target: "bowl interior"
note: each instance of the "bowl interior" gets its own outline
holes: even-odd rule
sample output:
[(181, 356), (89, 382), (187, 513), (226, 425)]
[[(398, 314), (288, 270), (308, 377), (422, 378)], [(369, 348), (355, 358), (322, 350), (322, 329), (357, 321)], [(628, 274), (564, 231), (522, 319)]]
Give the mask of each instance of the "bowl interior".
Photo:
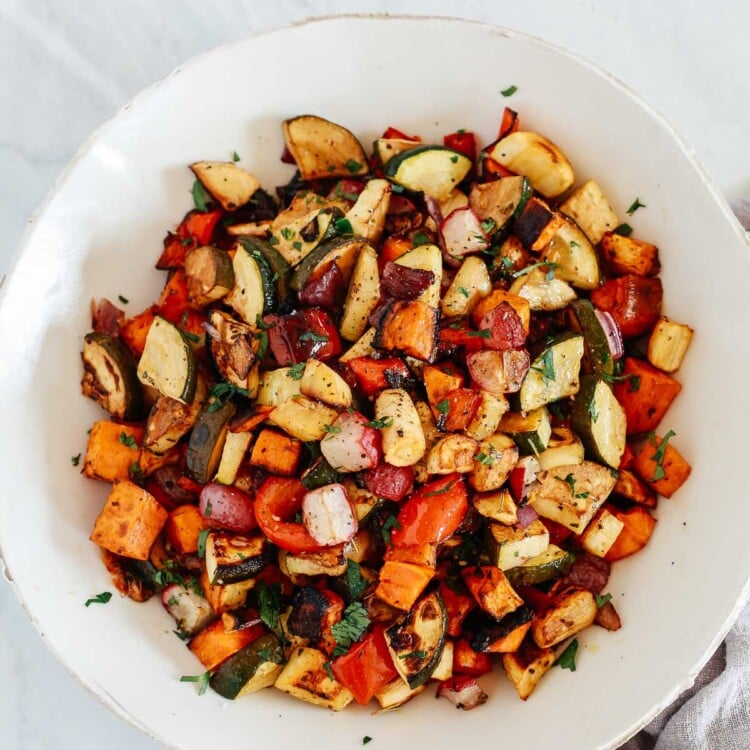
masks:
[[(750, 410), (745, 368), (749, 339), (741, 334), (744, 292), (750, 285), (747, 245), (727, 209), (668, 127), (623, 87), (584, 63), (524, 36), (456, 20), (342, 18), (296, 26), (227, 45), (192, 62), (140, 96), (88, 142), (31, 226), (19, 264), (6, 284), (0, 318), (0, 411), (7, 425), (0, 439), (6, 467), (0, 476), (0, 544), (11, 577), (46, 641), (81, 680), (113, 709), (172, 746), (189, 749), (254, 737), (289, 747), (314, 740), (358, 744), (366, 734), (395, 748), (444, 746), (446, 738), (494, 737), (502, 715), (502, 737), (507, 744), (575, 750), (614, 747), (684, 686), (722, 634), (750, 573), (744, 477), (745, 418)], [(82, 478), (69, 459), (85, 448), (86, 430), (103, 412), (79, 396), (81, 336), (87, 331), (89, 298), (126, 296), (132, 313), (154, 300), (165, 277), (152, 269), (164, 235), (190, 206), (191, 176), (185, 165), (199, 159), (227, 159), (235, 149), (246, 167), (271, 188), (291, 177), (291, 168), (280, 163), (280, 120), (299, 113), (316, 113), (347, 125), (366, 145), (389, 124), (431, 139), (463, 127), (477, 131), (481, 143), (493, 140), (504, 104), (520, 111), (524, 127), (549, 135), (572, 159), (578, 180), (596, 177), (621, 217), (637, 195), (647, 206), (630, 219), (637, 235), (661, 247), (667, 314), (697, 330), (679, 378), (685, 388), (664, 422), (678, 433), (674, 443), (695, 467), (690, 481), (673, 500), (661, 501), (654, 540), (643, 554), (616, 565), (609, 587), (625, 626), (614, 635), (594, 628), (582, 635), (576, 673), (555, 669), (524, 704), (500, 674), (484, 679), (492, 698), (487, 707), (461, 716), (427, 692), (401, 712), (376, 716), (361, 707), (333, 716), (270, 690), (232, 705), (178, 681), (181, 675), (199, 673), (202, 668), (173, 633), (174, 624), (157, 600), (140, 606), (116, 596), (107, 606), (84, 608), (87, 597), (112, 587), (88, 535), (108, 488)], [(499, 95), (510, 84), (519, 88), (511, 100)]]

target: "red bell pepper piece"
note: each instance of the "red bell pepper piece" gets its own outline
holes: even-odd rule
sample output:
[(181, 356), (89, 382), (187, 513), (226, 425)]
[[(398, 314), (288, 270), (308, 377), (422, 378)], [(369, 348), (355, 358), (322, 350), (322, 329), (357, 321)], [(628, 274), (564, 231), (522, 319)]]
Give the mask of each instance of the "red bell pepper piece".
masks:
[(152, 307), (126, 320), (120, 327), (118, 334), (119, 338), (128, 346), (135, 356), (139, 358), (143, 352), (147, 335), (156, 313), (156, 307)]
[(504, 109), (498, 134), (498, 139), (501, 139), (518, 130), (520, 126), (520, 119), (517, 112), (506, 106)]
[(177, 479), (177, 485), (183, 490), (200, 496), (201, 491), (204, 486), (186, 476), (182, 475)]
[(617, 323), (624, 338), (631, 338), (644, 334), (652, 328), (660, 317), (663, 294), (661, 281), (657, 278), (645, 278), (633, 275), (627, 275), (608, 281), (591, 293), (591, 301), (599, 309), (610, 313)]
[(164, 240), (164, 249), (155, 267), (164, 270), (169, 270), (181, 267), (184, 263), (187, 252), (192, 248), (210, 244), (215, 227), (223, 215), (223, 211), (217, 210), (202, 212), (193, 209), (184, 218), (175, 233), (168, 233)]
[(394, 387), (411, 377), (411, 373), (405, 363), (400, 358), (392, 357), (377, 360), (371, 357), (359, 357), (350, 360), (346, 363), (356, 378), (359, 389), (366, 395), (375, 395), (385, 388)]
[(310, 308), (287, 315), (272, 314), (264, 316), (263, 321), (268, 333), (270, 348), (279, 365), (286, 366), (304, 362), (311, 357), (323, 361), (340, 354), (342, 347), (338, 331), (329, 314), (317, 308)]
[(476, 158), (477, 151), (476, 146), (476, 139), (473, 132), (465, 131), (458, 131), (444, 136), (443, 141), (444, 146), (464, 154), (474, 162)]
[(394, 501), (400, 501), (413, 490), (414, 472), (412, 466), (397, 467), (387, 463), (383, 463), (375, 468), (364, 473), (364, 481), (369, 491), (381, 498)]
[(467, 593), (459, 593), (444, 581), (439, 584), (438, 590), (442, 597), (446, 611), (447, 619), (447, 627), (446, 634), (455, 637), (460, 635), (462, 631), (464, 621), (468, 614), (477, 606), (475, 600)]
[(486, 674), (492, 671), (492, 663), (489, 654), (474, 651), (468, 641), (464, 639), (459, 639), (454, 642), (453, 661), (453, 670), (455, 674), (461, 674), (476, 677)]
[(332, 661), (332, 670), (338, 681), (350, 690), (356, 701), (363, 705), (369, 702), (380, 689), (397, 677), (397, 673), (385, 640), (383, 626), (378, 625), (359, 642), (353, 645), (347, 654)]
[(520, 586), (515, 588), (516, 593), (523, 599), (525, 604), (532, 608), (536, 612), (542, 611), (551, 605), (555, 597), (532, 586)]
[(392, 531), (391, 538), (394, 545), (402, 546), (440, 543), (452, 535), (460, 525), (468, 509), (467, 493), (463, 478), (458, 474), (450, 474), (424, 485), (402, 506), (397, 519), (400, 527)]
[(453, 324), (440, 329), (439, 336), (440, 347), (444, 346), (453, 349), (463, 345), (466, 352), (478, 351), (483, 348), (483, 341), (480, 335), (468, 326), (463, 324)]
[(420, 142), (421, 138), (418, 136), (410, 136), (404, 133), (400, 130), (393, 127), (389, 126), (384, 132), (382, 137), (388, 139), (398, 139), (410, 141)]
[(276, 477), (269, 477), (256, 493), (254, 508), (257, 524), (269, 540), (283, 549), (295, 553), (320, 550), (320, 546), (309, 533), (303, 524), (285, 520), (301, 509), (302, 500), (306, 491), (304, 486), (298, 480)]

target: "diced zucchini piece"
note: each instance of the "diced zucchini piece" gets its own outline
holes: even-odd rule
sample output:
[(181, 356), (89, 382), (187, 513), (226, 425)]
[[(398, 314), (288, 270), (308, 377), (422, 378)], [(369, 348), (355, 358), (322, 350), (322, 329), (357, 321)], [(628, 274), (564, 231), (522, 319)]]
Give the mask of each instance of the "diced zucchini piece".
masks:
[(254, 384), (256, 391), (258, 354), (260, 342), (256, 335), (256, 329), (252, 326), (236, 320), (229, 315), (218, 310), (212, 310), (208, 319), (218, 335), (210, 336), (210, 350), (217, 369), (224, 379), (239, 388), (252, 391)]
[(579, 391), (581, 362), (583, 354), (583, 336), (572, 333), (563, 333), (552, 341), (532, 363), (521, 385), (519, 393), (520, 407), (522, 411), (529, 412), (548, 403), (573, 395)]
[(556, 597), (551, 605), (540, 612), (532, 625), (531, 632), (535, 642), (540, 648), (550, 648), (578, 633), (593, 623), (597, 609), (594, 596), (590, 591), (572, 587)]
[(661, 268), (659, 259), (658, 248), (653, 244), (616, 234), (608, 233), (602, 238), (600, 246), (603, 258), (611, 270), (616, 274), (620, 275), (631, 274), (643, 277), (657, 276)]
[(611, 493), (616, 480), (609, 469), (588, 460), (579, 465), (559, 466), (549, 471), (540, 471), (535, 484), (530, 488), (529, 503), (539, 515), (561, 524), (575, 533), (580, 535), (598, 510)]
[(517, 508), (513, 497), (508, 489), (497, 490), (499, 491), (473, 495), (472, 502), (473, 506), (480, 515), (506, 525), (511, 526), (517, 523)]
[(584, 459), (584, 449), (581, 440), (569, 429), (560, 427), (552, 428), (552, 432), (547, 449), (537, 456), (540, 465), (543, 470), (549, 470), (558, 466), (580, 464)]
[(693, 329), (688, 325), (677, 323), (663, 316), (656, 324), (650, 336), (648, 344), (648, 359), (651, 364), (665, 372), (671, 373), (678, 370), (689, 346), (693, 335)]
[(374, 696), (380, 705), (383, 712), (398, 709), (425, 689), (426, 685), (423, 684), (413, 689), (409, 687), (407, 683), (399, 677), (379, 690)]
[(572, 166), (567, 158), (557, 146), (545, 137), (531, 131), (516, 131), (495, 143), (487, 149), (487, 155), (503, 166), (518, 174), (528, 177), (534, 189), (547, 198), (555, 197), (566, 191), (574, 183), (574, 174)]
[(234, 285), (234, 273), (231, 259), (226, 251), (212, 246), (203, 246), (192, 250), (187, 254), (184, 265), (189, 299), (191, 305), (196, 308), (204, 307), (229, 294)]
[(581, 543), (584, 549), (595, 556), (603, 558), (611, 548), (624, 527), (624, 523), (605, 508), (602, 508), (594, 519), (589, 524), (581, 537)]
[(447, 622), (447, 616), (441, 595), (435, 591), (420, 599), (403, 619), (386, 630), (385, 637), (395, 667), (411, 690), (425, 683), (432, 675), (440, 661), (445, 641)]
[(293, 554), (282, 550), (279, 554), (279, 566), (283, 573), (291, 578), (295, 582), (295, 577), (302, 576), (314, 576), (325, 575), (333, 577), (343, 575), (347, 569), (347, 561), (343, 551), (345, 545), (338, 545), (334, 547), (325, 548), (315, 552)]
[(594, 248), (582, 230), (570, 219), (566, 217), (542, 254), (542, 259), (551, 263), (556, 263), (555, 270), (556, 277), (568, 282), (573, 286), (580, 289), (589, 290), (597, 288), (600, 282), (600, 274), (598, 260)]
[(504, 484), (518, 459), (518, 450), (514, 440), (502, 433), (497, 433), (480, 442), (479, 451), (475, 457), (475, 465), (469, 477), (469, 482), (474, 489), (480, 492), (496, 490)]
[(503, 654), (502, 663), (506, 675), (516, 690), (520, 698), (525, 701), (531, 694), (541, 679), (554, 664), (556, 657), (552, 649), (540, 649), (532, 643), (525, 641), (517, 652)]
[(398, 258), (395, 262), (399, 265), (414, 269), (430, 271), (433, 275), (433, 281), (421, 295), (417, 298), (435, 308), (440, 306), (442, 276), (443, 271), (442, 255), (439, 246), (428, 244), (417, 247)]
[(438, 200), (445, 199), (466, 176), (472, 167), (472, 161), (462, 153), (446, 147), (431, 145), (418, 145), (402, 152), (388, 160), (384, 167), (386, 177), (405, 188), (415, 192), (421, 192)]
[(288, 297), (288, 278), (290, 266), (281, 254), (266, 240), (258, 237), (251, 237), (243, 236), (239, 241), (240, 245), (255, 258), (261, 256), (265, 261), (271, 272), (271, 283), (276, 286), (275, 304), (282, 304)]
[(415, 141), (396, 138), (381, 138), (373, 141), (373, 151), (381, 166), (384, 166), (390, 159), (399, 154), (415, 147)]
[(549, 532), (540, 520), (535, 520), (525, 528), (518, 525), (512, 527), (497, 523), (490, 523), (487, 528), (486, 547), (491, 563), (505, 571), (523, 564), (528, 560), (544, 553), (549, 545)]
[(226, 303), (237, 313), (244, 322), (250, 325), (255, 325), (258, 319), (265, 313), (271, 312), (275, 306), (275, 288), (273, 280), (273, 273), (261, 254), (246, 249), (240, 241), (235, 246), (235, 254), (233, 260), (235, 283), (231, 292), (225, 299)]
[(584, 347), (585, 351), (584, 368), (587, 372), (592, 372), (597, 375), (611, 376), (614, 371), (614, 362), (605, 332), (595, 313), (595, 309), (589, 300), (580, 299), (573, 301), (570, 305), (570, 321), (574, 328), (582, 333), (584, 337)]
[(105, 334), (93, 332), (85, 335), (82, 356), (84, 371), (81, 386), (83, 395), (94, 400), (114, 417), (123, 420), (136, 420), (142, 416), (143, 408), (143, 394), (137, 371), (137, 366), (131, 353), (121, 341)]
[(291, 377), (291, 367), (284, 367), (266, 371), (261, 375), (256, 400), (257, 405), (272, 406), (278, 406), (295, 397), (301, 395), (300, 382)]
[(303, 115), (283, 121), (282, 127), (286, 145), (299, 168), (302, 179), (309, 180), (339, 176), (353, 176), (368, 173), (368, 159), (358, 139), (347, 128), (315, 115)]
[(235, 415), (236, 407), (232, 402), (228, 402), (217, 409), (212, 410), (211, 404), (205, 404), (190, 435), (186, 457), (186, 473), (198, 483), (205, 484), (213, 478), (220, 463), (228, 430), (228, 421)]
[(492, 285), (485, 261), (475, 255), (465, 258), (444, 296), (441, 303), (441, 310), (444, 316), (464, 316), (469, 314), (479, 300), (489, 295), (492, 289)]
[(325, 654), (315, 648), (299, 647), (294, 650), (275, 683), (275, 687), (300, 700), (336, 711), (343, 710), (353, 699), (351, 692), (332, 677), (325, 668), (328, 659)]
[(510, 176), (500, 179), (474, 185), (471, 190), (469, 197), (469, 204), (481, 220), (494, 222), (486, 233), (490, 236), (503, 229), (510, 220), (519, 216), (533, 192), (530, 182), (525, 176)]
[(353, 233), (374, 243), (379, 242), (384, 228), (392, 193), (392, 185), (385, 179), (372, 179), (367, 182), (365, 189), (361, 192), (352, 208), (347, 212), (346, 217), (351, 224)]
[(550, 544), (544, 552), (527, 560), (523, 564), (505, 571), (506, 576), (511, 584), (516, 587), (537, 585), (563, 575), (568, 572), (575, 558), (573, 553), (562, 549), (555, 545)]
[(345, 283), (349, 283), (356, 262), (361, 251), (369, 246), (365, 240), (348, 236), (334, 239), (323, 243), (314, 248), (299, 264), (291, 278), (290, 287), (296, 291), (301, 291), (311, 278), (315, 278), (321, 273), (328, 269), (332, 263), (336, 264), (341, 272)]
[(157, 389), (161, 394), (178, 400), (184, 403), (191, 403), (195, 395), (197, 380), (197, 369), (194, 355), (188, 340), (176, 326), (160, 316), (156, 316), (151, 324), (146, 340), (145, 348), (138, 364), (138, 379), (144, 384)]
[(619, 465), (626, 443), (627, 420), (624, 410), (615, 396), (610, 385), (594, 376), (584, 375), (581, 379), (581, 388), (575, 399), (572, 415), (573, 428), (581, 437), (587, 452), (593, 458), (603, 462), (616, 469)]
[(226, 435), (225, 441), (221, 457), (216, 476), (216, 481), (220, 483), (229, 485), (234, 483), (253, 437), (253, 432), (234, 432), (228, 431)]
[(375, 402), (375, 416), (377, 420), (384, 420), (386, 426), (381, 430), (382, 442), (385, 460), (395, 466), (409, 466), (415, 464), (426, 452), (426, 441), (419, 415), (409, 394), (404, 389), (384, 389), (378, 396)]
[(283, 668), (284, 655), (278, 638), (270, 633), (259, 638), (227, 659), (217, 670), (211, 678), (210, 685), (222, 697), (232, 700), (274, 685)]
[(576, 293), (567, 282), (555, 277), (548, 277), (549, 273), (540, 267), (515, 279), (509, 290), (511, 294), (519, 296), (527, 300), (532, 311), (552, 311), (564, 309), (572, 300), (576, 299)]
[(203, 186), (220, 205), (226, 211), (233, 211), (247, 203), (260, 186), (260, 182), (251, 174), (233, 162), (207, 161), (202, 161), (191, 164), (190, 168)]
[(381, 293), (377, 254), (375, 250), (369, 245), (365, 245), (360, 252), (352, 273), (343, 307), (343, 313), (340, 325), (341, 336), (348, 341), (356, 341), (362, 337), (368, 327), (369, 317), (379, 302)]
[(478, 448), (478, 442), (472, 438), (457, 434), (453, 434), (440, 438), (430, 449), (427, 460), (427, 473), (434, 474), (469, 473), (474, 469), (474, 457)]
[(590, 178), (569, 196), (560, 207), (561, 211), (574, 220), (585, 233), (592, 244), (596, 245), (600, 242), (605, 233), (614, 230), (619, 224), (618, 218), (597, 182)]
[(284, 402), (278, 406), (269, 414), (268, 421), (280, 427), (291, 436), (306, 442), (321, 440), (326, 434), (325, 428), (333, 423), (338, 414), (335, 410), (302, 396), (297, 396)]
[(499, 431), (510, 435), (518, 445), (520, 453), (537, 455), (544, 451), (548, 445), (552, 431), (548, 410), (543, 405), (527, 413), (514, 412), (505, 414), (500, 423)]
[(270, 544), (264, 535), (260, 534), (251, 537), (215, 530), (208, 534), (205, 547), (206, 572), (212, 585), (223, 585), (240, 582), (254, 577), (267, 565), (271, 558)]

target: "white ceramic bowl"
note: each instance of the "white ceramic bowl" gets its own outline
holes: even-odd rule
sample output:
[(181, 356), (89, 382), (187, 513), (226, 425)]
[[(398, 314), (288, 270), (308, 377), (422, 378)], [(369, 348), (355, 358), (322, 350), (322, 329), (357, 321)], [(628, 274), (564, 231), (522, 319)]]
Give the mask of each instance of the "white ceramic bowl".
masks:
[[(194, 60), (142, 94), (89, 139), (31, 223), (19, 261), (5, 285), (0, 320), (0, 403), (3, 470), (0, 474), (0, 543), (10, 578), (46, 642), (89, 690), (118, 714), (171, 746), (187, 750), (274, 742), (275, 747), (356, 747), (367, 734), (388, 748), (450, 747), (482, 739), (513, 747), (589, 750), (616, 747), (685, 687), (723, 636), (745, 593), (750, 566), (746, 488), (749, 351), (745, 307), (750, 271), (747, 241), (720, 196), (669, 126), (619, 82), (581, 60), (521, 34), (459, 20), (340, 18), (299, 25), (232, 43)], [(695, 467), (689, 482), (674, 499), (660, 503), (658, 527), (646, 552), (616, 565), (609, 587), (625, 626), (614, 635), (595, 628), (584, 633), (576, 673), (555, 669), (524, 704), (501, 675), (488, 680), (492, 700), (482, 709), (461, 715), (428, 691), (399, 713), (374, 716), (360, 707), (334, 716), (269, 690), (231, 705), (210, 692), (201, 697), (178, 677), (202, 671), (173, 631), (173, 623), (157, 600), (142, 606), (116, 596), (107, 606), (83, 607), (85, 599), (112, 586), (88, 535), (108, 487), (82, 479), (69, 460), (85, 447), (86, 431), (101, 410), (79, 397), (79, 344), (87, 326), (90, 297), (126, 295), (134, 312), (156, 297), (164, 275), (152, 270), (163, 235), (189, 207), (192, 178), (184, 165), (196, 159), (225, 159), (236, 149), (247, 167), (270, 187), (287, 180), (292, 169), (279, 163), (281, 119), (298, 113), (313, 112), (347, 125), (367, 144), (389, 123), (432, 139), (463, 126), (477, 131), (485, 143), (494, 136), (504, 104), (520, 110), (524, 126), (551, 136), (571, 158), (579, 180), (595, 176), (621, 215), (636, 196), (648, 205), (631, 219), (637, 235), (658, 244), (662, 253), (667, 313), (697, 330), (680, 378), (685, 390), (665, 418), (680, 450)], [(513, 83), (519, 92), (506, 101), (499, 92)]]

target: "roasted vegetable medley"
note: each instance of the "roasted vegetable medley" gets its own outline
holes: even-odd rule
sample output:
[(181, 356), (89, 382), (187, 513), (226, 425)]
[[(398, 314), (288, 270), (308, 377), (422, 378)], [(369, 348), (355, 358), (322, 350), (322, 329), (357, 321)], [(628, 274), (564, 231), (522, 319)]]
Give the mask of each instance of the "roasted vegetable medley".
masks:
[[(239, 159), (192, 163), (194, 208), (167, 237), (156, 267), (169, 273), (158, 303), (131, 317), (107, 300), (92, 303), (93, 331), (84, 337), (82, 391), (111, 415), (92, 426), (81, 471), (112, 486), (92, 533), (118, 591), (139, 602), (157, 594), (204, 673), (184, 678), (232, 699), (272, 686), (309, 703), (335, 710), (376, 699), (383, 710), (397, 708), (435, 681), (438, 695), (467, 710), (488, 700), (476, 678), (500, 667), (524, 701), (554, 664), (575, 670), (576, 635), (593, 624), (616, 631), (621, 625), (607, 584), (611, 564), (644, 548), (654, 530), (657, 495), (671, 497), (691, 471), (660, 424), (681, 386), (674, 378), (691, 340), (692, 328), (663, 316), (658, 247), (631, 236), (594, 179), (577, 185), (567, 156), (549, 139), (520, 127), (518, 114), (506, 108), (497, 140), (477, 154), (474, 134), (460, 130), (434, 145), (389, 127), (369, 157), (350, 130), (309, 114), (283, 122), (284, 159), (298, 170), (272, 197)], [(637, 198), (627, 213), (646, 208)]]

